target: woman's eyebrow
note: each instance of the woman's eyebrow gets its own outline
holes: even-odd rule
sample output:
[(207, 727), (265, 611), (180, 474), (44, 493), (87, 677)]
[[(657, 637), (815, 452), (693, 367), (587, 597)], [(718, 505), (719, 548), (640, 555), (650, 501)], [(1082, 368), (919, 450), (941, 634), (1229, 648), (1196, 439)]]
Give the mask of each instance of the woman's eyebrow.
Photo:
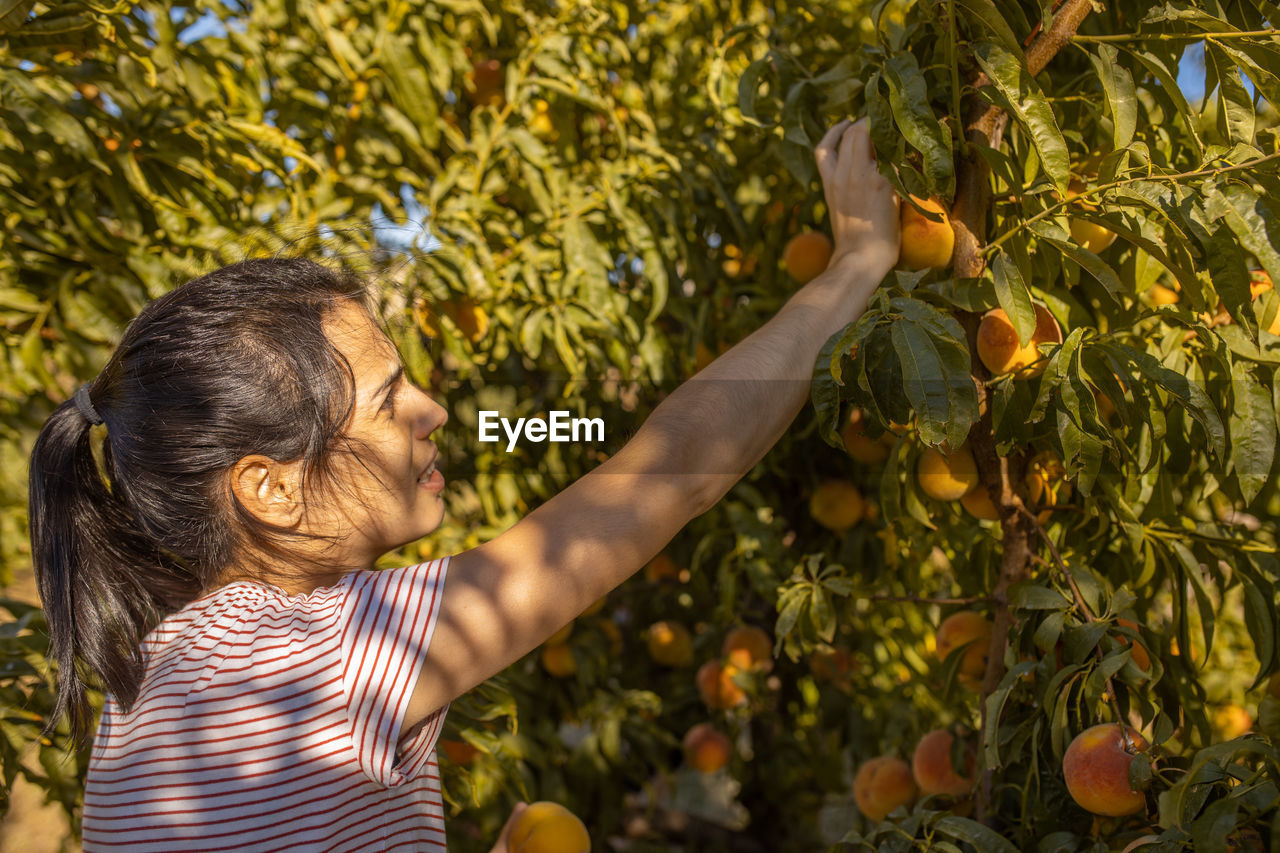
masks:
[(404, 374), (404, 369), (402, 365), (398, 365), (396, 369), (392, 374), (388, 376), (374, 393), (371, 398), (375, 400), (380, 397), (400, 380)]

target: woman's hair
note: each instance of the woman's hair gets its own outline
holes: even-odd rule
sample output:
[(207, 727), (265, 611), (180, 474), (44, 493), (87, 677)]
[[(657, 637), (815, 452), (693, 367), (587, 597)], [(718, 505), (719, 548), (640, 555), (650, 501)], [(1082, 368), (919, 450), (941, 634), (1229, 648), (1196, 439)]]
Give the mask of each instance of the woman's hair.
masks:
[[(130, 324), (102, 372), (79, 395), (56, 408), (35, 442), (30, 471), (30, 531), (35, 571), (50, 630), (50, 657), (57, 662), (57, 699), (49, 730), (67, 713), (74, 738), (84, 740), (93, 721), (86, 689), (97, 681), (127, 711), (136, 700), (145, 668), (139, 642), (161, 619), (215, 586), (225, 571), (242, 569), (256, 555), (284, 556), (286, 542), (297, 533), (259, 520), (231, 493), (229, 471), (243, 457), (257, 453), (282, 462), (301, 462), (305, 484), (325, 482), (334, 443), (341, 436), (355, 403), (351, 367), (325, 336), (324, 319), (343, 301), (367, 309), (365, 281), (303, 259), (283, 258), (242, 261), (197, 278), (148, 305)], [(92, 441), (90, 416), (104, 424), (99, 463)]]

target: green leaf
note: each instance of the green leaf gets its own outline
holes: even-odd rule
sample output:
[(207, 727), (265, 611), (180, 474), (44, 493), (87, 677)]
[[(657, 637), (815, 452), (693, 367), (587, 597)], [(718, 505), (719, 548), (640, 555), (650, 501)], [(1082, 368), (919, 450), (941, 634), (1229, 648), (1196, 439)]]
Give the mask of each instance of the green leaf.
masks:
[(1222, 50), (1211, 42), (1206, 49), (1205, 61), (1213, 69), (1219, 83), (1217, 121), (1219, 133), (1226, 139), (1252, 144), (1254, 138), (1256, 118), (1252, 97), (1241, 81), (1240, 72)]
[(1067, 146), (1049, 103), (1026, 67), (1022, 57), (993, 42), (982, 42), (974, 50), (974, 57), (1008, 104), (1011, 113), (1028, 132), (1046, 174), (1061, 194), (1067, 193), (1070, 165)]
[(995, 288), (1000, 305), (1008, 316), (1019, 336), (1020, 345), (1024, 346), (1030, 341), (1035, 329), (1036, 321), (1035, 312), (1030, 293), (1018, 267), (1008, 255), (1002, 251), (996, 257), (990, 267)]
[(1054, 246), (1098, 281), (1118, 304), (1123, 304), (1122, 294), (1126, 289), (1115, 271), (1097, 255), (1081, 247), (1071, 240), (1063, 239), (1060, 229), (1042, 220), (1032, 224), (1030, 228), (1038, 237)]
[(974, 820), (953, 815), (948, 815), (938, 820), (934, 827), (935, 831), (969, 844), (985, 853), (1018, 853), (1018, 849), (1008, 840), (985, 825)]
[(1270, 392), (1244, 365), (1237, 363), (1238, 369), (1233, 377), (1232, 386), (1234, 405), (1229, 421), (1231, 440), (1231, 456), (1244, 500), (1251, 503), (1268, 481), (1274, 458), (1277, 436), (1277, 427)]
[(930, 103), (927, 85), (913, 54), (903, 51), (892, 56), (884, 65), (884, 78), (888, 85), (891, 109), (898, 128), (909, 143), (923, 155), (925, 176), (932, 194), (951, 198), (955, 191), (954, 169), (950, 130), (936, 118)]
[(991, 0), (957, 0), (957, 5), (973, 20), (979, 22), (989, 30), (1006, 50), (1016, 53), (1022, 51), (1023, 47), (1004, 16)]
[(1119, 52), (1110, 44), (1100, 44), (1096, 55), (1090, 55), (1090, 59), (1103, 87), (1112, 119), (1112, 148), (1118, 151), (1127, 148), (1133, 140), (1137, 122), (1137, 100), (1134, 82), (1129, 70), (1119, 64)]
[(1013, 585), (1010, 590), (1010, 606), (1017, 609), (1036, 610), (1057, 610), (1068, 609), (1072, 602), (1056, 590), (1028, 581), (1024, 581)]
[(905, 314), (891, 326), (892, 342), (903, 372), (904, 390), (917, 416), (920, 436), (927, 444), (937, 445), (945, 441), (957, 448), (965, 439), (978, 413), (977, 393), (970, 372), (969, 354), (964, 335), (957, 321), (913, 298), (893, 299), (893, 306)]
[(1224, 459), (1226, 451), (1226, 433), (1220, 416), (1213, 402), (1201, 387), (1184, 375), (1164, 367), (1150, 354), (1115, 344), (1100, 344), (1124, 363), (1131, 363), (1148, 379), (1167, 392), (1203, 427), (1211, 443), (1210, 448), (1219, 459)]
[(1202, 159), (1204, 155), (1203, 143), (1198, 133), (1199, 116), (1190, 107), (1178, 83), (1176, 70), (1170, 70), (1164, 59), (1152, 52), (1134, 47), (1142, 42), (1135, 42), (1131, 44), (1121, 42), (1120, 47), (1130, 53), (1151, 72), (1160, 83), (1159, 92), (1170, 100), (1178, 113), (1182, 116), (1187, 133), (1194, 145), (1197, 157)]

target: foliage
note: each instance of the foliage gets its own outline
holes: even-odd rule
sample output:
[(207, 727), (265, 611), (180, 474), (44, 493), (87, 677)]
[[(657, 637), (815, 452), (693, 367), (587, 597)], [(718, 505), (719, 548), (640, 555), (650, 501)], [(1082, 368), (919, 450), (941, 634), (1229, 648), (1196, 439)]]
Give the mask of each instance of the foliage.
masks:
[[(792, 290), (779, 262), (788, 238), (825, 220), (811, 149), (842, 116), (868, 114), (880, 164), (903, 192), (960, 201), (979, 162), (990, 172), (977, 269), (891, 274), (862, 320), (829, 341), (815, 374), (814, 407), (744, 482), (671, 544), (675, 578), (633, 578), (572, 629), (575, 676), (551, 679), (533, 654), (452, 708), (446, 736), (481, 749), (471, 764), (443, 760), (452, 845), (486, 851), (516, 797), (560, 800), (584, 817), (596, 840), (627, 835), (637, 849), (822, 849), (842, 839), (850, 849), (1102, 850), (1157, 822), (1169, 850), (1219, 847), (1233, 825), (1270, 828), (1276, 820), (1275, 698), (1258, 702), (1261, 734), (1218, 742), (1212, 710), (1253, 703), (1277, 664), (1274, 449), (1280, 409), (1280, 340), (1266, 331), (1280, 299), (1249, 300), (1249, 269), (1280, 279), (1276, 202), (1277, 6), (1262, 0), (1106, 4), (1034, 75), (1023, 63), (1034, 35), (1052, 30), (1059, 5), (1008, 0), (804, 4), (693, 2), (351, 2), (100, 6), (0, 0), (0, 302), (6, 358), (0, 364), (0, 572), (25, 569), (25, 458), (42, 418), (94, 372), (140, 305), (186, 278), (237, 259), (285, 251), (327, 256), (375, 278), (411, 375), (446, 399), (450, 523), (420, 546), (421, 555), (455, 552), (491, 538), (617, 447), (668, 388), (769, 317)], [(985, 788), (968, 806), (930, 797), (895, 825), (858, 817), (848, 793), (857, 764), (880, 753), (908, 754), (921, 733), (952, 723), (973, 733)], [(1151, 793), (1148, 817), (1096, 823), (1066, 795), (1059, 764), (1070, 737), (1097, 721), (1124, 718), (1144, 727), (1158, 750), (1134, 772)], [(1064, 464), (1053, 513), (1033, 526), (1005, 501), (1003, 522), (985, 522), (923, 496), (912, 473), (921, 450), (970, 438), (986, 483), (1023, 492), (1017, 472), (1048, 450)], [(666, 618), (692, 628), (696, 663), (716, 657), (728, 628), (747, 623), (775, 629), (774, 669), (739, 674), (747, 705), (710, 713), (699, 700), (692, 667), (661, 667), (644, 654), (644, 627)], [(1045, 303), (1067, 332), (1037, 380), (988, 376), (972, 355), (976, 317), (999, 305), (1027, 335), (1035, 300)], [(606, 419), (610, 442), (575, 453), (559, 445), (477, 444), (479, 410), (523, 418), (558, 408)], [(3, 766), (8, 784), (49, 698), (33, 685), (39, 614), (12, 606), (11, 682)], [(933, 625), (961, 605), (996, 615), (1002, 651), (981, 695), (932, 654)], [(804, 510), (816, 483), (845, 476), (874, 498), (867, 520), (838, 535), (822, 528)], [(679, 767), (682, 733), (710, 717), (734, 739), (735, 759), (710, 777)], [(909, 424), (884, 461), (867, 465), (831, 448), (852, 407), (868, 412), (873, 432)], [(406, 248), (361, 223), (426, 207), (432, 240)], [(56, 742), (40, 746), (49, 794), (73, 808), (78, 792)], [(1204, 45), (1204, 101), (1179, 90), (1187, 45)], [(1071, 237), (1072, 222), (1091, 221), (1119, 235), (1115, 245), (1091, 253)], [(1008, 116), (999, 139), (967, 139), (972, 116), (991, 106)], [(205, 14), (223, 22), (227, 33), (186, 42), (179, 35)], [(1179, 303), (1156, 306), (1154, 285), (1178, 289)], [(1134, 640), (1151, 652), (1149, 673), (1133, 662)], [(1073, 177), (1087, 185), (1083, 199), (1066, 198)]]

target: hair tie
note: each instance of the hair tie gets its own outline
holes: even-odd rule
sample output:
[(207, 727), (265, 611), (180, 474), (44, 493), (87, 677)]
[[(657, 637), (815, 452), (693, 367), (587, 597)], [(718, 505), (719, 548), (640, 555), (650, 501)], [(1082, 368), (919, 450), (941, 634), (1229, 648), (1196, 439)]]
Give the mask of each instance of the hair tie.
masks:
[(89, 387), (90, 383), (85, 383), (74, 393), (74, 402), (81, 415), (93, 426), (102, 425), (104, 421), (94, 408), (91, 401), (89, 393)]

